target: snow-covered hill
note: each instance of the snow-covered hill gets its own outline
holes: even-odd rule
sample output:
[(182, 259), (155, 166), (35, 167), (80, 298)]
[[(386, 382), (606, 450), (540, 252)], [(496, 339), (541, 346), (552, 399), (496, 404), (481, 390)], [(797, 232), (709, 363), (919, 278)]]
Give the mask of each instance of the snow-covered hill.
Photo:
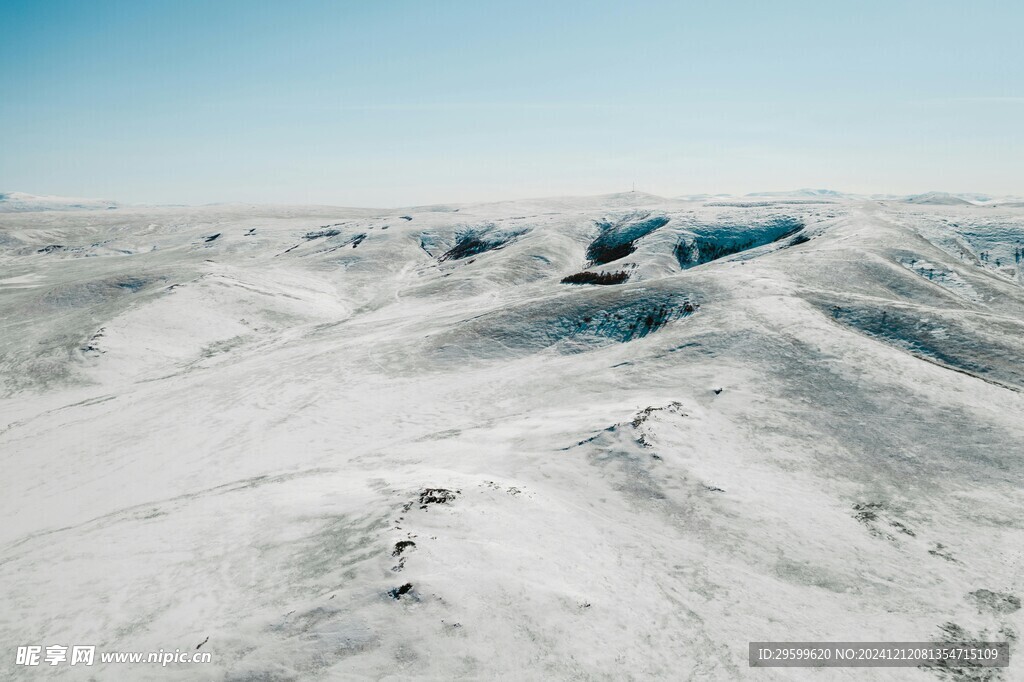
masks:
[(0, 193), (0, 213), (21, 212), (56, 211), (99, 210), (114, 209), (118, 207), (116, 203), (109, 200), (76, 198), (56, 196), (41, 196), (18, 192)]
[[(937, 641), (955, 637), (1011, 641), (1015, 657), (1001, 679), (1022, 679), (1024, 509), (1024, 210), (1010, 206), (882, 204), (828, 193), (792, 199), (669, 199), (629, 193), (611, 196), (420, 208), (394, 211), (289, 207), (120, 208), (115, 211), (13, 213), (0, 217), (0, 443), (4, 481), (0, 538), (0, 649), (27, 644), (95, 644), (103, 651), (209, 650), (211, 665), (60, 667), (65, 679), (242, 680), (377, 679), (895, 679), (941, 679), (918, 669), (748, 669), (747, 642), (764, 640)], [(3, 679), (37, 679), (42, 669), (12, 666), (13, 653), (3, 664)]]
[(936, 205), (945, 206), (968, 205), (973, 202), (959, 196), (942, 192), (929, 192), (923, 194), (907, 196), (904, 200), (906, 203), (923, 205)]
[(811, 198), (838, 199), (847, 198), (849, 195), (830, 189), (822, 189), (805, 188), (797, 190), (787, 191), (755, 192), (745, 195), (751, 197), (794, 197)]

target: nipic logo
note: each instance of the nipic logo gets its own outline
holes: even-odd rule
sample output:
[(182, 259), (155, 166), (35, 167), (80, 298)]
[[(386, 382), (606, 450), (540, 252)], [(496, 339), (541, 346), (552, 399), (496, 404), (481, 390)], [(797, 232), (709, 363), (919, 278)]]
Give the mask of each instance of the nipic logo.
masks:
[[(42, 646), (38, 645), (26, 645), (17, 647), (15, 664), (22, 666), (34, 666), (45, 665), (56, 666), (60, 664), (93, 666), (96, 661), (96, 645), (75, 645), (70, 647), (61, 645)], [(120, 652), (106, 651), (100, 653), (100, 663), (140, 663), (159, 664), (163, 666), (174, 663), (180, 664), (207, 663), (212, 662), (212, 654), (208, 652), (192, 653), (178, 649), (167, 651), (160, 649), (159, 651), (141, 652)]]
[(43, 663), (54, 666), (67, 662), (71, 665), (83, 664), (89, 666), (94, 665), (96, 645), (78, 645), (70, 647), (59, 645), (50, 645), (45, 647), (45, 656), (43, 653), (44, 647), (37, 645), (18, 646), (16, 657), (16, 665), (35, 666)]

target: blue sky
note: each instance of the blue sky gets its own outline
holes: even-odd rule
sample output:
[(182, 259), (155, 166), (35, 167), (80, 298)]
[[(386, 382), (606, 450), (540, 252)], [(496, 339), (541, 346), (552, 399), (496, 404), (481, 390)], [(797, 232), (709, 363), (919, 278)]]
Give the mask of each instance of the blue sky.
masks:
[(850, 191), (904, 193), (937, 190), (1024, 194), (1024, 2), (873, 1), (574, 2), (319, 1), (0, 1), (0, 189), (156, 203), (273, 202), (386, 206), (620, 191), (631, 187), (665, 195), (828, 187)]

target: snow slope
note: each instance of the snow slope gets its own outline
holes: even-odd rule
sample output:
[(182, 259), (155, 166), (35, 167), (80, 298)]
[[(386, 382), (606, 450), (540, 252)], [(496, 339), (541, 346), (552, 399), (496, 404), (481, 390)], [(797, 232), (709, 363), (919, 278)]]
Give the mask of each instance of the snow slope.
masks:
[[(290, 207), (123, 208), (113, 211), (11, 213), (0, 218), (0, 449), (4, 490), (0, 503), (0, 650), (27, 644), (96, 644), (100, 650), (209, 650), (210, 665), (18, 668), (5, 653), (2, 678), (186, 680), (541, 679), (958, 679), (918, 669), (748, 669), (747, 642), (760, 640), (939, 641), (950, 636), (1012, 641), (1013, 667), (991, 679), (1022, 679), (1020, 596), (1024, 593), (1024, 292), (1015, 250), (1024, 239), (1022, 208), (879, 203), (836, 196), (738, 202), (665, 199), (629, 194), (389, 211)], [(627, 273), (621, 285), (563, 285), (562, 278), (582, 271)]]

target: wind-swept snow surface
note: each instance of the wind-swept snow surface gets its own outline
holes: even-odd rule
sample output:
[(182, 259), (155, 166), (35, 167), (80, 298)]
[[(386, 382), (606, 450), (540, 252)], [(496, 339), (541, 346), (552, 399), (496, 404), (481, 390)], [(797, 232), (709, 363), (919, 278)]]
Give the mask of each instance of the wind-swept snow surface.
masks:
[[(1021, 598), (1024, 594), (1024, 208), (864, 201), (816, 191), (789, 198), (674, 200), (638, 195), (388, 210), (218, 207), (10, 213), (0, 217), (1, 518), (0, 631), (4, 679), (285, 680), (334, 679), (941, 679), (917, 669), (748, 669), (750, 640), (941, 641), (951, 637), (1011, 642), (1011, 667), (990, 679), (1024, 679)], [(100, 651), (209, 651), (209, 665), (14, 666), (17, 645), (96, 645)]]

